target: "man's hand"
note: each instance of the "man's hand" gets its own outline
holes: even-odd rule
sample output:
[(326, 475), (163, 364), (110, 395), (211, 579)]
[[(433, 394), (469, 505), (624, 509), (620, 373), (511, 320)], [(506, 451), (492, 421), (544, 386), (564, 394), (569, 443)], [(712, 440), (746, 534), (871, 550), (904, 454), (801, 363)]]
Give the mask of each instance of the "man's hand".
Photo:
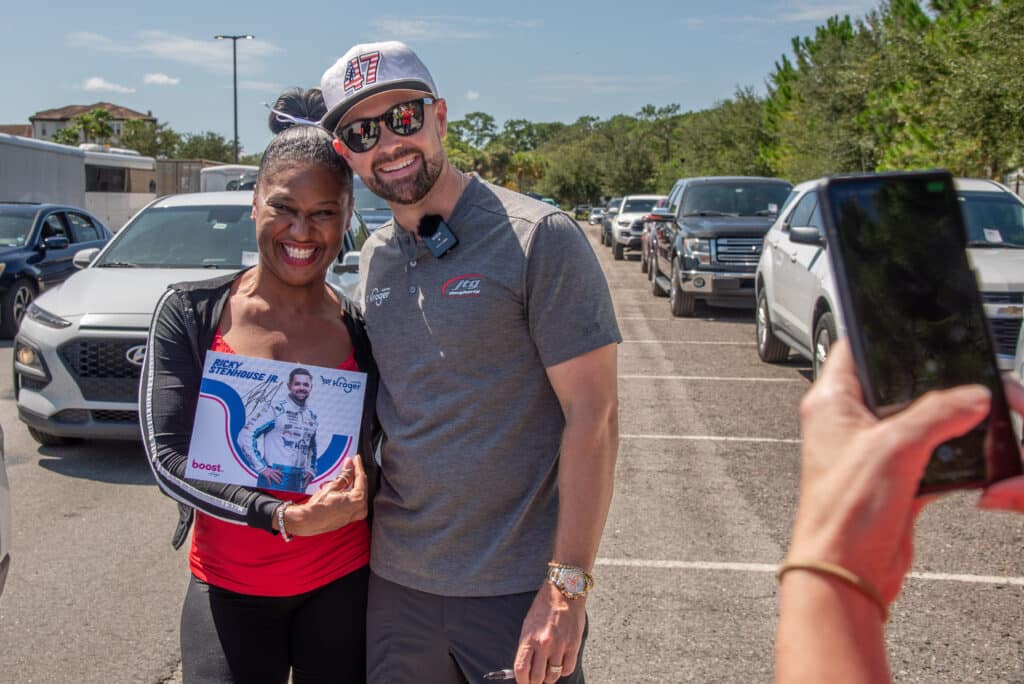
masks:
[(573, 601), (564, 597), (557, 588), (548, 582), (544, 582), (524, 620), (514, 665), (514, 670), (517, 684), (550, 684), (575, 671), (586, 619), (584, 599)]
[(283, 480), (283, 474), (278, 469), (268, 466), (259, 472), (259, 476), (264, 478), (276, 484), (280, 484)]

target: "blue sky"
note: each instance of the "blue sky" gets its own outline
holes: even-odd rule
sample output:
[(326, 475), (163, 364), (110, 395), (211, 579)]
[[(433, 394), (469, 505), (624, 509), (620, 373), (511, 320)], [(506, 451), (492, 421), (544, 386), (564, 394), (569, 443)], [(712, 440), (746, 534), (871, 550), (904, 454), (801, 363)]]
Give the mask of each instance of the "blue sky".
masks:
[(213, 41), (214, 34), (255, 34), (256, 40), (238, 42), (239, 136), (245, 152), (260, 151), (269, 140), (263, 104), (288, 85), (318, 86), (320, 75), (354, 43), (398, 38), (413, 46), (430, 69), (453, 120), (473, 111), (487, 111), (500, 125), (510, 118), (571, 122), (584, 115), (635, 114), (643, 105), (679, 103), (684, 110), (699, 110), (731, 95), (739, 84), (763, 92), (765, 79), (794, 36), (807, 35), (834, 13), (860, 17), (878, 5), (877, 0), (786, 0), (710, 2), (659, 0), (612, 3), (520, 0), (514, 3), (406, 1), (346, 3), (309, 0), (269, 5), (178, 0), (171, 2), (8, 3), (0, 31), (0, 123), (26, 123), (33, 112), (65, 105), (109, 101), (153, 114), (179, 132), (215, 131), (232, 138), (232, 71), (230, 41)]

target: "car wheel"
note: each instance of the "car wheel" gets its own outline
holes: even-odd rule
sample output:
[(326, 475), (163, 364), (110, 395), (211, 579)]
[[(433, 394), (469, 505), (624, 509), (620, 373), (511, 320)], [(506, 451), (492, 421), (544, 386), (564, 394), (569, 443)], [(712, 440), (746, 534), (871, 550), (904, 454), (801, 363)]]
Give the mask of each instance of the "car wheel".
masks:
[(73, 438), (55, 435), (40, 431), (33, 427), (27, 426), (28, 431), (31, 437), (42, 446), (64, 446), (72, 444), (78, 441)]
[(622, 243), (615, 242), (612, 246), (613, 256), (615, 261), (620, 261), (624, 259), (624, 249)]
[(602, 246), (603, 246), (607, 245), (606, 236), (606, 235), (604, 230), (602, 226), (600, 237), (600, 242)]
[(765, 292), (763, 287), (758, 294), (756, 316), (756, 337), (758, 354), (763, 362), (776, 363), (786, 360), (789, 355), (789, 347), (775, 336), (772, 330), (770, 315)]
[(670, 306), (673, 316), (680, 317), (691, 317), (694, 315), (696, 306), (696, 299), (694, 295), (682, 291), (678, 266), (678, 260), (673, 259), (671, 270), (670, 301)]
[(641, 251), (640, 266), (642, 273), (647, 273), (649, 269), (649, 265), (647, 257), (647, 253), (642, 247)]
[(667, 293), (658, 282), (657, 278), (659, 273), (657, 254), (653, 253), (651, 257), (649, 271), (652, 294), (656, 297), (664, 297)]
[(17, 332), (19, 325), (29, 306), (34, 299), (36, 294), (35, 286), (29, 281), (23, 279), (15, 282), (5, 294), (2, 303), (2, 311), (0, 311), (0, 335), (7, 338), (13, 337)]
[(836, 330), (833, 315), (829, 312), (825, 312), (820, 317), (815, 327), (813, 354), (813, 376), (815, 380), (820, 376), (821, 370), (828, 356), (830, 349), (836, 338)]

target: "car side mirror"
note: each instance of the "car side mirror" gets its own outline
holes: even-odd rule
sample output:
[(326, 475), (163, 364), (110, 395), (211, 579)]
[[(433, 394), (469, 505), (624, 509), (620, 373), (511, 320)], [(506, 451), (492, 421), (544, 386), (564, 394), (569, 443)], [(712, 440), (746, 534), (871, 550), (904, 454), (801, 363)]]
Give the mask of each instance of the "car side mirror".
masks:
[(812, 226), (792, 226), (789, 230), (789, 236), (791, 241), (795, 243), (820, 246), (824, 246), (824, 240), (819, 228)]
[(44, 238), (43, 245), (47, 250), (61, 250), (69, 248), (70, 243), (67, 237), (55, 236)]
[(336, 275), (349, 274), (355, 274), (359, 272), (359, 264), (360, 252), (356, 251), (351, 251), (344, 254), (342, 258), (341, 263), (334, 265), (332, 270)]
[(74, 254), (72, 260), (74, 266), (79, 269), (83, 269), (90, 265), (93, 262), (100, 251), (100, 248), (89, 248), (78, 251)]

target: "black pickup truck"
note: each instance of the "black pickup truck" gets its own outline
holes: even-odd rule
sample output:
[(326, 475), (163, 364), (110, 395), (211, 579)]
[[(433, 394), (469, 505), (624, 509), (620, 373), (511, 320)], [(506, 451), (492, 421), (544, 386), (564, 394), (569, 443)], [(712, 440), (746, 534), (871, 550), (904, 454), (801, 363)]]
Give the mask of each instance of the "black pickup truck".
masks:
[(665, 209), (647, 217), (655, 242), (651, 255), (649, 274), (653, 295), (669, 296), (673, 316), (693, 316), (698, 299), (713, 305), (754, 306), (754, 278), (765, 235), (791, 191), (792, 185), (783, 179), (763, 177), (700, 177), (681, 179), (672, 187)]

